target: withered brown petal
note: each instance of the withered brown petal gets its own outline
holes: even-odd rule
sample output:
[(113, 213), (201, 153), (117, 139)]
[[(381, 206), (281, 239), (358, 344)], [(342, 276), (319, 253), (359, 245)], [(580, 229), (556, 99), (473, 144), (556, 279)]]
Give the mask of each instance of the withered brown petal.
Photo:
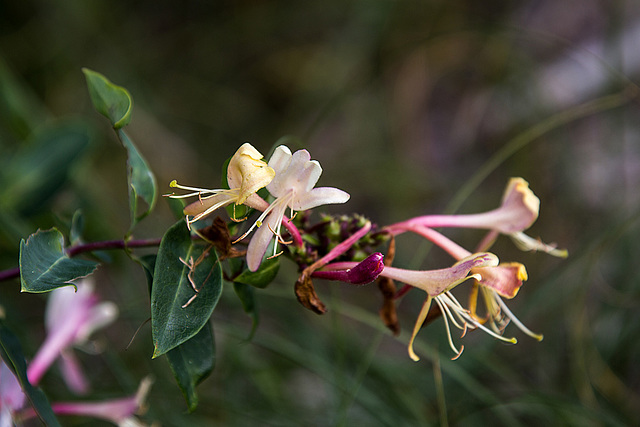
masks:
[(305, 307), (318, 314), (324, 314), (327, 310), (326, 306), (322, 302), (316, 293), (310, 276), (303, 272), (296, 282), (295, 285), (295, 293), (299, 302)]
[(388, 329), (390, 329), (394, 335), (399, 335), (400, 331), (400, 327), (397, 314), (394, 296), (396, 292), (396, 285), (392, 279), (384, 278), (380, 278), (378, 281), (378, 286), (383, 296), (383, 304), (379, 312), (380, 317)]

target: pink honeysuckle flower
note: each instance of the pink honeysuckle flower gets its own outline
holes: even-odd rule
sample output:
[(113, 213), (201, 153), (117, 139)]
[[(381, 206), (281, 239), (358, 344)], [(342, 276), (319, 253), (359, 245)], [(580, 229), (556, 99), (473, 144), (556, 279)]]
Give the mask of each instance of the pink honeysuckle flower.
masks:
[[(413, 345), (415, 338), (426, 318), (432, 301), (436, 302), (442, 312), (450, 346), (456, 353), (456, 358), (460, 356), (464, 348), (458, 350), (452, 342), (449, 320), (455, 326), (464, 331), (470, 328), (479, 328), (499, 339), (509, 342), (515, 342), (514, 338), (505, 338), (488, 329), (472, 316), (471, 312), (463, 307), (457, 300), (450, 291), (459, 284), (469, 279), (482, 280), (481, 273), (472, 273), (473, 271), (498, 265), (500, 260), (492, 253), (478, 253), (470, 255), (448, 268), (436, 270), (417, 271), (385, 266), (379, 276), (399, 281), (408, 285), (421, 289), (426, 292), (428, 296), (416, 321), (408, 347), (409, 356), (416, 361), (420, 359), (413, 350)], [(359, 263), (347, 262), (327, 264), (325, 270), (343, 270), (356, 267)]]
[[(525, 266), (520, 263), (512, 262), (510, 263), (502, 263), (496, 266), (486, 266), (473, 268), (471, 273), (476, 273), (481, 277), (475, 281), (479, 285), (488, 313), (488, 319), (480, 319), (476, 314), (477, 291), (472, 294), (469, 313), (476, 321), (482, 323), (488, 320), (491, 328), (496, 334), (501, 334), (511, 320), (522, 332), (540, 341), (543, 339), (543, 335), (535, 333), (528, 329), (508, 308), (500, 296), (510, 299), (515, 297), (523, 283), (528, 277)], [(459, 260), (469, 257), (471, 253), (435, 230), (418, 225), (412, 225), (409, 230), (426, 238), (446, 251), (454, 258)]]
[(171, 194), (166, 196), (172, 198), (178, 198), (199, 197), (197, 201), (185, 207), (184, 212), (188, 226), (197, 221), (209, 215), (219, 208), (232, 204), (237, 205), (244, 204), (255, 209), (264, 210), (268, 207), (268, 203), (255, 193), (271, 182), (275, 175), (275, 171), (262, 160), (263, 155), (250, 144), (246, 142), (238, 149), (229, 162), (227, 169), (227, 182), (230, 189), (208, 189), (179, 185), (176, 180), (170, 182), (170, 187), (190, 191), (190, 193), (182, 195)]
[(14, 425), (13, 420), (15, 412), (19, 410), (24, 406), (26, 398), (17, 379), (14, 374), (1, 358), (0, 360), (0, 427), (11, 427)]
[(52, 404), (52, 408), (57, 415), (80, 415), (107, 420), (121, 427), (141, 427), (145, 425), (134, 416), (144, 411), (144, 407), (147, 395), (152, 384), (152, 380), (147, 377), (142, 380), (137, 391), (134, 395), (128, 397), (97, 402), (62, 402)]
[(86, 392), (88, 387), (81, 370), (74, 358), (67, 355), (71, 347), (85, 343), (94, 331), (104, 327), (113, 322), (117, 316), (118, 312), (117, 306), (111, 302), (99, 302), (97, 297), (93, 292), (93, 284), (88, 278), (77, 283), (77, 292), (71, 287), (60, 288), (50, 292), (45, 315), (45, 324), (47, 331), (47, 337), (34, 358), (28, 365), (27, 373), (30, 383), (36, 386), (44, 374), (55, 360), (60, 356), (67, 353), (64, 364), (68, 365), (63, 370), (63, 374), (73, 372), (71, 376), (64, 375), (65, 380), (73, 391), (80, 393)]
[(286, 146), (282, 145), (276, 148), (268, 164), (275, 172), (275, 177), (266, 187), (270, 194), (276, 198), (263, 212), (258, 219), (241, 238), (246, 236), (258, 227), (248, 246), (247, 255), (247, 263), (249, 270), (256, 271), (260, 265), (271, 240), (275, 236), (277, 241), (274, 245), (273, 256), (278, 256), (278, 243), (286, 243), (281, 236), (280, 231), (287, 207), (293, 212), (305, 210), (328, 204), (345, 203), (350, 198), (349, 194), (336, 188), (328, 187), (313, 188), (322, 174), (322, 169), (319, 163), (311, 159), (308, 150), (299, 150), (292, 154)]
[[(414, 231), (416, 227), (426, 227), (431, 228), (452, 227), (486, 229), (491, 231), (485, 241), (492, 241), (499, 234), (504, 234), (510, 237), (520, 250), (531, 251), (542, 251), (558, 257), (567, 257), (567, 251), (556, 249), (555, 245), (546, 244), (523, 233), (536, 221), (539, 213), (540, 199), (530, 190), (528, 182), (521, 178), (511, 178), (503, 195), (501, 207), (488, 212), (475, 214), (457, 215), (427, 215), (414, 218), (386, 227), (391, 234), (395, 235), (408, 231)], [(488, 248), (487, 244), (482, 248)]]
[[(144, 411), (144, 404), (152, 382), (150, 378), (144, 378), (141, 382), (136, 393), (128, 397), (97, 402), (56, 402), (51, 405), (54, 413), (58, 415), (80, 415), (103, 419), (123, 427), (140, 427), (145, 426), (134, 415)], [(25, 408), (26, 398), (18, 381), (11, 370), (0, 359), (0, 427), (14, 427), (14, 419), (22, 421), (35, 416), (35, 411), (31, 408)]]
[(420, 360), (413, 348), (414, 341), (428, 314), (432, 300), (436, 302), (443, 316), (449, 344), (456, 355), (453, 359), (458, 358), (462, 353), (464, 346), (458, 350), (453, 342), (449, 321), (455, 326), (463, 331), (463, 335), (470, 328), (479, 328), (498, 339), (509, 342), (516, 343), (515, 338), (505, 338), (486, 328), (472, 316), (470, 311), (466, 309), (459, 303), (450, 290), (467, 279), (482, 280), (482, 275), (476, 271), (482, 270), (499, 265), (499, 261), (496, 255), (489, 253), (472, 254), (446, 269), (427, 271), (417, 271), (400, 269), (392, 267), (386, 267), (380, 275), (421, 289), (425, 291), (428, 295), (415, 323), (408, 347), (409, 356), (415, 361)]

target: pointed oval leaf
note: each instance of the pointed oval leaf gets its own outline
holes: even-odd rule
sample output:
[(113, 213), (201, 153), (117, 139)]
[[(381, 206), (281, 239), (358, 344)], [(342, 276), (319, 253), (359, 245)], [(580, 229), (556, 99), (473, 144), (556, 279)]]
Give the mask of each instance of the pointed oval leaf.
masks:
[(198, 398), (196, 386), (209, 376), (215, 365), (215, 342), (212, 330), (211, 325), (208, 321), (203, 328), (192, 338), (166, 353), (167, 359), (176, 380), (184, 396), (187, 403), (189, 412), (195, 411), (198, 403)]
[[(196, 386), (209, 376), (215, 365), (215, 341), (210, 322), (207, 322), (203, 328), (192, 338), (166, 353), (167, 359), (176, 381), (184, 396), (190, 412), (196, 409), (198, 402)], [(145, 255), (141, 259), (151, 291), (156, 260), (156, 255)]]
[(90, 96), (95, 109), (110, 120), (115, 129), (119, 129), (127, 125), (131, 121), (132, 100), (131, 96), (125, 88), (115, 85), (103, 75), (87, 68), (82, 69), (85, 76)]
[(72, 281), (87, 276), (94, 271), (99, 263), (93, 261), (68, 257), (64, 252), (64, 239), (62, 233), (53, 228), (45, 231), (39, 230), (28, 237), (27, 242), (23, 239), (20, 244), (19, 262), (21, 278), (21, 291), (35, 293), (47, 292), (60, 287), (73, 285)]
[[(197, 334), (208, 321), (221, 295), (223, 282), (222, 271), (216, 254), (213, 248), (194, 243), (184, 221), (180, 220), (165, 233), (160, 245), (154, 271), (151, 298), (151, 311), (152, 337), (154, 345), (154, 358), (163, 354), (188, 340)], [(198, 294), (194, 290), (194, 286), (198, 289)]]
[[(127, 163), (128, 167), (127, 176), (129, 187), (130, 214), (132, 219), (131, 230), (135, 224), (151, 212), (156, 202), (157, 190), (157, 185), (155, 177), (146, 161), (139, 152), (135, 145), (124, 131), (118, 130), (118, 136), (128, 153), (128, 159)], [(147, 209), (138, 214), (138, 198), (140, 198), (147, 204)]]
[(264, 260), (257, 271), (252, 272), (246, 268), (237, 276), (232, 281), (249, 285), (259, 288), (266, 288), (275, 278), (278, 272), (280, 261), (279, 257)]

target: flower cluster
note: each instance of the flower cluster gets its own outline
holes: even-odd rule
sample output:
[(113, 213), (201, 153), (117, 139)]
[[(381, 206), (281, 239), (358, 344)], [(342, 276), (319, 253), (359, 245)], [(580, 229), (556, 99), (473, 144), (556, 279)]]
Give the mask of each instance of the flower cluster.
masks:
[[(246, 263), (250, 271), (258, 271), (272, 241), (274, 245), (268, 259), (280, 255), (279, 245), (294, 244), (288, 254), (299, 266), (301, 273), (295, 287), (298, 300), (306, 307), (320, 314), (327, 310), (313, 288), (312, 277), (335, 280), (359, 286), (378, 280), (386, 302), (380, 316), (395, 333), (398, 329), (395, 302), (411, 288), (421, 289), (427, 296), (414, 327), (408, 348), (410, 358), (419, 360), (413, 349), (414, 340), (431, 312), (438, 311), (443, 316), (449, 343), (457, 359), (465, 347), (458, 348), (451, 337), (451, 325), (464, 331), (479, 329), (500, 340), (515, 344), (516, 338), (502, 336), (506, 327), (511, 321), (528, 335), (542, 341), (542, 336), (529, 330), (511, 312), (501, 298), (514, 298), (527, 276), (525, 266), (516, 262), (501, 263), (495, 254), (487, 252), (500, 233), (509, 236), (520, 249), (542, 251), (565, 258), (566, 252), (523, 234), (538, 218), (540, 202), (523, 178), (512, 178), (508, 184), (500, 206), (489, 212), (465, 215), (424, 215), (380, 228), (362, 216), (325, 217), (319, 224), (309, 224), (307, 214), (297, 217), (296, 213), (326, 204), (345, 203), (350, 195), (339, 189), (328, 187), (314, 188), (322, 172), (321, 166), (304, 149), (293, 153), (285, 146), (277, 147), (267, 164), (262, 159), (262, 155), (249, 144), (244, 144), (230, 160), (227, 172), (228, 189), (204, 189), (179, 185), (175, 180), (169, 186), (189, 191), (183, 195), (169, 194), (173, 198), (198, 197), (197, 201), (183, 209), (189, 226), (223, 206), (234, 204), (234, 222), (236, 205), (244, 204), (262, 213), (233, 244), (253, 233), (246, 252)], [(455, 264), (445, 269), (423, 271), (409, 270), (392, 266), (396, 237), (408, 232), (418, 234), (437, 245), (452, 256)], [(487, 229), (488, 233), (472, 253), (435, 230), (449, 227)], [(450, 290), (468, 280), (471, 284), (471, 297), (468, 307), (463, 306)], [(476, 314), (479, 294), (486, 307), (486, 316)], [(390, 241), (386, 256), (373, 247), (379, 246)], [(264, 187), (270, 196), (267, 201), (257, 193)], [(401, 282), (406, 286), (396, 293), (395, 282)]]
[[(245, 238), (257, 228), (249, 244), (246, 257), (248, 267), (250, 271), (257, 271), (271, 242), (275, 236), (272, 257), (279, 256), (278, 245), (294, 243), (298, 246), (302, 246), (302, 241), (298, 231), (291, 221), (297, 211), (301, 211), (327, 204), (345, 203), (350, 198), (349, 194), (336, 188), (328, 187), (314, 188), (322, 173), (322, 169), (319, 163), (311, 159), (308, 150), (299, 150), (292, 154), (289, 148), (283, 145), (277, 147), (267, 164), (261, 160), (263, 156), (250, 144), (244, 143), (231, 159), (227, 171), (227, 181), (230, 189), (203, 189), (179, 185), (176, 181), (171, 182), (171, 187), (187, 190), (192, 193), (180, 195), (170, 194), (170, 198), (181, 198), (197, 196), (199, 200), (184, 208), (187, 224), (191, 224), (207, 216), (219, 208), (232, 204), (237, 205), (243, 204), (263, 212), (258, 218), (236, 242)], [(270, 204), (257, 194), (257, 191), (265, 187), (274, 199)], [(282, 237), (282, 225), (291, 233), (292, 241), (287, 241)], [(290, 219), (285, 215), (288, 208), (290, 212)]]
[[(430, 215), (418, 217), (384, 227), (382, 231), (393, 238), (407, 232), (415, 233), (427, 239), (449, 253), (456, 261), (453, 266), (441, 270), (419, 271), (392, 267), (389, 261), (379, 275), (391, 286), (391, 295), (385, 296), (386, 302), (397, 299), (412, 287), (425, 291), (427, 296), (413, 329), (408, 348), (409, 355), (414, 360), (420, 360), (412, 348), (415, 338), (428, 317), (433, 301), (443, 317), (450, 347), (455, 353), (454, 359), (460, 356), (465, 347), (457, 348), (451, 336), (451, 324), (463, 331), (463, 336), (470, 329), (480, 329), (492, 336), (505, 342), (516, 343), (517, 339), (502, 336), (506, 326), (511, 322), (529, 336), (542, 341), (542, 335), (534, 333), (524, 326), (508, 308), (502, 299), (515, 297), (523, 283), (528, 277), (524, 265), (516, 262), (501, 263), (496, 255), (486, 252), (500, 233), (512, 238), (520, 249), (543, 251), (555, 256), (566, 257), (567, 252), (523, 234), (538, 218), (540, 201), (529, 188), (527, 182), (520, 178), (512, 178), (508, 184), (500, 207), (489, 212), (469, 215)], [(473, 228), (490, 230), (473, 254), (434, 229), (448, 227)], [(341, 280), (338, 272), (355, 268), (358, 264), (354, 262), (340, 262), (325, 265), (323, 270), (315, 272), (316, 276), (337, 280)], [(469, 306), (465, 308), (450, 291), (468, 279), (472, 284)], [(483, 297), (487, 312), (485, 317), (479, 317), (476, 311), (479, 292)], [(394, 327), (395, 305), (383, 316), (388, 326), (397, 331)], [(395, 287), (393, 281), (404, 283), (406, 288), (394, 294)]]

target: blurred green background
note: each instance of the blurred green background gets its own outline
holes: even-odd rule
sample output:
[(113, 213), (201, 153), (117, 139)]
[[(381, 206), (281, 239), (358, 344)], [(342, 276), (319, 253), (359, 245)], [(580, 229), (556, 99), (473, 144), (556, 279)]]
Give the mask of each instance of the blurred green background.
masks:
[[(315, 1), (6, 1), (0, 2), (0, 269), (16, 267), (20, 239), (40, 228), (68, 229), (73, 212), (81, 208), (86, 218), (85, 241), (120, 238), (129, 226), (124, 152), (107, 124), (91, 107), (81, 67), (95, 69), (131, 92), (135, 104), (129, 132), (157, 176), (162, 193), (170, 180), (212, 188), (218, 187), (222, 163), (246, 140), (266, 154), (283, 134), (298, 138), (325, 169), (319, 185), (340, 187), (352, 194), (348, 205), (327, 208), (329, 212), (360, 212), (382, 225), (426, 213), (482, 211), (496, 207), (509, 176), (523, 176), (542, 201), (540, 218), (529, 233), (569, 249), (568, 260), (520, 252), (502, 238), (494, 248), (500, 259), (525, 262), (530, 278), (510, 307), (531, 329), (546, 336), (541, 344), (508, 327), (520, 344), (504, 345), (477, 331), (458, 341), (467, 347), (461, 359), (451, 362), (441, 319), (421, 331), (416, 342), (423, 359), (415, 364), (406, 355), (406, 342), (424, 295), (415, 290), (400, 303), (402, 334), (399, 340), (386, 331), (376, 314), (382, 300), (375, 286), (354, 289), (340, 283), (315, 283), (330, 312), (320, 317), (297, 305), (292, 290), (297, 271), (285, 259), (279, 279), (258, 295), (261, 323), (253, 341), (246, 341), (252, 325), (229, 285), (213, 316), (218, 360), (213, 375), (200, 386), (200, 407), (190, 415), (164, 359), (153, 360), (149, 326), (126, 348), (137, 327), (149, 317), (147, 285), (142, 270), (122, 253), (109, 252), (110, 262), (95, 274), (100, 294), (121, 306), (119, 321), (96, 336), (99, 353), (79, 353), (92, 381), (95, 399), (132, 393), (140, 379), (151, 372), (155, 378), (146, 419), (166, 425), (284, 426), (385, 425), (637, 425), (640, 402), (640, 276), (635, 270), (639, 254), (640, 123), (636, 82), (640, 74), (640, 4), (632, 0), (505, 1), (407, 0)], [(19, 293), (18, 281), (1, 282), (0, 301), (9, 325), (21, 338), (26, 354), (33, 355), (44, 337), (42, 321), (46, 297)], [(401, 240), (396, 266), (441, 268), (452, 261), (414, 238)], [(153, 214), (135, 228), (136, 238), (159, 237), (174, 220), (162, 199)], [(60, 372), (53, 368), (42, 384), (52, 401), (74, 399), (59, 383)], [(51, 139), (61, 128), (91, 135), (86, 145)], [(446, 233), (470, 249), (483, 234), (470, 231)], [(65, 418), (64, 425), (96, 425), (94, 421)]]

